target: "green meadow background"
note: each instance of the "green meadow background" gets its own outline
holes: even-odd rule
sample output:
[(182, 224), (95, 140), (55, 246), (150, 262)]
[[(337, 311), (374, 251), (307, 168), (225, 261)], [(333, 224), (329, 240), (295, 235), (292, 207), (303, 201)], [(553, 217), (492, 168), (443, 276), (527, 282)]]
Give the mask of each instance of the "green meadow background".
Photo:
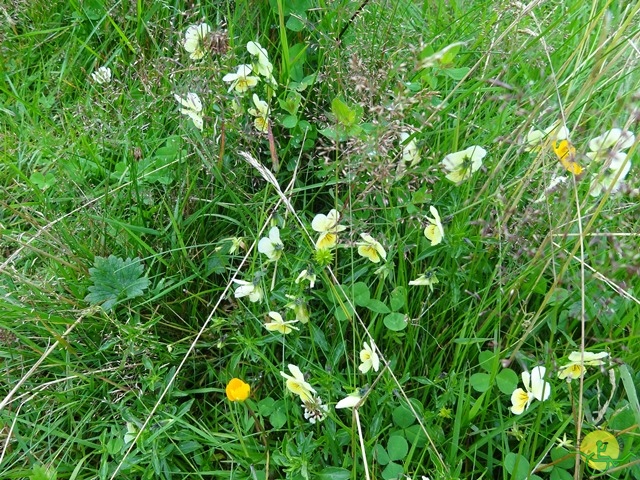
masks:
[[(638, 387), (640, 383), (640, 163), (638, 155), (640, 108), (640, 3), (615, 1), (391, 0), (231, 0), (191, 1), (13, 0), (0, 4), (0, 476), (4, 479), (484, 479), (640, 478)], [(268, 54), (277, 86), (272, 97), (263, 78), (248, 92), (238, 92), (221, 78), (254, 61), (246, 45), (258, 41)], [(284, 386), (289, 364), (298, 366), (327, 409), (326, 418), (313, 424), (305, 419), (303, 403)], [(547, 400), (534, 399), (521, 415), (512, 413), (511, 393), (526, 386), (520, 374), (544, 365), (551, 391)], [(526, 142), (528, 132), (567, 126), (581, 174), (567, 172), (551, 148), (552, 132), (534, 148)], [(474, 145), (487, 150), (479, 169), (458, 185), (445, 178), (444, 157)], [(335, 208), (345, 228), (335, 249), (317, 252), (312, 220)], [(608, 352), (602, 365), (587, 365), (584, 377), (568, 382), (557, 377), (572, 351)], [(309, 321), (286, 335), (264, 328), (272, 310), (293, 323), (292, 299), (309, 312)], [(635, 135), (630, 145), (605, 149), (599, 162), (588, 157), (596, 138), (616, 128)], [(631, 166), (623, 182), (595, 196), (591, 185), (611, 175), (610, 162), (621, 152)], [(211, 27), (201, 59), (193, 60), (184, 48), (187, 27), (204, 22)], [(202, 100), (202, 131), (181, 110), (174, 96), (192, 92)], [(284, 247), (279, 261), (269, 261), (255, 246), (276, 225)], [(386, 258), (375, 264), (357, 253), (364, 232), (384, 247)], [(253, 93), (269, 103), (270, 133), (260, 133), (254, 126)], [(433, 205), (440, 215), (445, 238), (435, 246), (424, 236)], [(360, 351), (374, 341), (381, 369), (360, 373)], [(252, 387), (247, 401), (230, 402), (224, 390), (233, 377)], [(236, 296), (234, 279), (249, 282), (265, 294), (259, 302)], [(333, 408), (353, 391), (364, 398), (356, 408)], [(610, 433), (591, 447), (579, 446), (591, 432)], [(104, 66), (112, 71), (111, 81), (99, 84), (92, 75)], [(296, 280), (303, 270), (316, 275), (315, 285)], [(432, 285), (408, 285), (426, 273)]]

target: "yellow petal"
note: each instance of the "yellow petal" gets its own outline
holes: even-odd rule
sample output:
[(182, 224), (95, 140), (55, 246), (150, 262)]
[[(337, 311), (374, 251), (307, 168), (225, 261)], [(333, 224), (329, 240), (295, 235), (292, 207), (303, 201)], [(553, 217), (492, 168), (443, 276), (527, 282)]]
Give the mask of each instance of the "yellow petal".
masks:
[(559, 141), (553, 142), (552, 145), (554, 152), (566, 170), (578, 176), (583, 170), (579, 164), (575, 162), (576, 149), (567, 139)]
[(620, 453), (620, 448), (617, 439), (609, 432), (602, 430), (595, 430), (585, 436), (580, 446), (580, 451), (585, 455), (590, 467), (597, 470), (604, 470), (611, 467), (618, 458)]

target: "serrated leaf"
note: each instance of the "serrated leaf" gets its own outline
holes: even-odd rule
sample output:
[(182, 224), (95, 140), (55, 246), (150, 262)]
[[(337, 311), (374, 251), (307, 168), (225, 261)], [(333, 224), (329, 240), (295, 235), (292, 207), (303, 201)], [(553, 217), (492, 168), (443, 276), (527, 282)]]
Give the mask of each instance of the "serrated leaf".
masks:
[(93, 283), (88, 289), (90, 293), (84, 299), (92, 304), (102, 304), (103, 310), (109, 310), (119, 302), (135, 298), (142, 295), (149, 284), (149, 278), (142, 276), (144, 269), (139, 258), (128, 258), (124, 260), (113, 255), (107, 258), (101, 257), (95, 257), (94, 266), (88, 270)]

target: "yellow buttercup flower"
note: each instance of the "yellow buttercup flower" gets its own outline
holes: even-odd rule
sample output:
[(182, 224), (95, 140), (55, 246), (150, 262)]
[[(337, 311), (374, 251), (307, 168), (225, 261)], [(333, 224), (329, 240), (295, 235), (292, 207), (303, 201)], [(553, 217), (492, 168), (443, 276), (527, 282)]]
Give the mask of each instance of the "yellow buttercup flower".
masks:
[(237, 378), (232, 378), (229, 382), (226, 387), (225, 391), (228, 399), (233, 402), (240, 401), (245, 401), (249, 397), (250, 393), (250, 386), (242, 380)]
[(552, 143), (553, 150), (563, 166), (566, 170), (575, 175), (580, 175), (584, 169), (575, 161), (576, 148), (567, 140), (565, 138), (564, 140), (556, 141)]
[(362, 232), (361, 237), (364, 241), (357, 243), (358, 247), (358, 253), (362, 256), (368, 258), (371, 262), (376, 263), (380, 262), (381, 258), (386, 260), (386, 252), (380, 243), (368, 234)]

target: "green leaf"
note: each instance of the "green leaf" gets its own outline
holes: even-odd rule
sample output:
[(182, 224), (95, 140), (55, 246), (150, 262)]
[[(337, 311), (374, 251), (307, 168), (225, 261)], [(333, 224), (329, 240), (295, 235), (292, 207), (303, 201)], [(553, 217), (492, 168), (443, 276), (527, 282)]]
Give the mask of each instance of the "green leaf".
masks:
[(356, 124), (356, 110), (351, 108), (339, 98), (337, 97), (332, 100), (332, 112), (335, 116), (338, 122), (343, 125), (348, 127), (352, 126)]
[(396, 480), (403, 477), (404, 470), (403, 466), (392, 462), (390, 462), (385, 468), (382, 473), (383, 480)]
[(30, 177), (30, 181), (35, 185), (42, 191), (46, 190), (52, 186), (56, 184), (56, 179), (54, 175), (50, 172), (44, 175), (40, 172), (36, 171)]
[(525, 480), (528, 476), (530, 471), (530, 467), (529, 463), (526, 458), (522, 455), (510, 452), (505, 456), (504, 465), (513, 480)]
[(501, 370), (496, 377), (496, 382), (499, 389), (503, 394), (509, 395), (517, 388), (519, 379), (517, 374), (511, 369), (506, 368)]
[(401, 460), (405, 458), (408, 452), (409, 448), (408, 443), (404, 437), (400, 435), (395, 435), (390, 437), (387, 446), (387, 450), (390, 460), (394, 461), (397, 460)]
[(479, 357), (479, 363), (480, 367), (484, 369), (487, 372), (491, 373), (492, 369), (492, 364), (497, 354), (492, 351), (485, 350), (480, 352)]
[(459, 68), (452, 68), (444, 69), (443, 72), (445, 74), (451, 78), (457, 81), (461, 80), (466, 76), (470, 69), (469, 67), (461, 67)]
[(389, 457), (386, 450), (384, 448), (381, 444), (376, 444), (374, 448), (374, 454), (377, 462), (381, 465), (387, 465), (390, 461)]
[[(559, 462), (554, 465), (557, 467), (566, 468), (570, 469), (574, 467), (575, 461), (575, 452), (570, 452), (566, 448), (560, 447), (556, 447), (551, 450), (550, 454), (552, 459), (554, 463)], [(565, 460), (559, 461), (562, 457)]]
[(558, 466), (555, 466), (550, 475), (550, 480), (573, 480), (574, 477), (573, 474), (562, 468), (558, 468)]
[(368, 286), (362, 282), (358, 282), (353, 285), (351, 292), (347, 292), (347, 294), (352, 292), (353, 296), (353, 301), (356, 305), (361, 306), (367, 306), (370, 300), (370, 292)]
[(395, 331), (400, 331), (405, 329), (407, 325), (407, 322), (405, 318), (405, 314), (394, 312), (385, 316), (383, 322), (386, 327), (390, 330)]
[(406, 290), (405, 286), (398, 286), (391, 292), (390, 297), (390, 306), (393, 311), (398, 311), (405, 306)]
[(280, 429), (286, 424), (287, 420), (287, 416), (282, 405), (279, 405), (280, 408), (278, 408), (272, 412), (269, 416), (269, 421), (274, 429)]
[(479, 392), (484, 392), (488, 390), (491, 386), (490, 379), (491, 381), (491, 375), (484, 373), (477, 373), (472, 375), (470, 379), (470, 383), (473, 389)]
[(415, 423), (416, 419), (410, 409), (404, 405), (400, 405), (393, 410), (392, 414), (392, 418), (395, 425), (400, 428), (403, 429), (407, 428)]
[(347, 480), (351, 477), (350, 471), (343, 468), (337, 467), (326, 467), (318, 473), (316, 477), (320, 480)]
[(298, 123), (298, 119), (296, 116), (292, 115), (288, 115), (282, 119), (282, 124), (285, 128), (290, 129), (294, 128)]
[[(299, 32), (303, 30), (305, 28), (305, 24), (296, 16), (291, 15), (287, 20), (285, 25), (287, 29), (295, 32)], [(305, 21), (306, 19), (306, 14), (303, 13), (300, 17), (304, 17)]]
[(390, 309), (382, 302), (378, 300), (374, 299), (370, 299), (366, 304), (365, 306), (370, 310), (376, 313), (385, 314), (390, 312)]
[(139, 258), (128, 258), (124, 260), (113, 255), (107, 258), (95, 257), (94, 267), (89, 269), (90, 276), (94, 285), (88, 288), (89, 293), (84, 299), (92, 304), (102, 304), (102, 309), (109, 310), (119, 302), (135, 298), (142, 295), (149, 284), (148, 278), (142, 276), (144, 268)]
[(275, 405), (275, 401), (272, 397), (267, 397), (263, 399), (258, 403), (258, 412), (260, 416), (269, 416), (273, 412)]

